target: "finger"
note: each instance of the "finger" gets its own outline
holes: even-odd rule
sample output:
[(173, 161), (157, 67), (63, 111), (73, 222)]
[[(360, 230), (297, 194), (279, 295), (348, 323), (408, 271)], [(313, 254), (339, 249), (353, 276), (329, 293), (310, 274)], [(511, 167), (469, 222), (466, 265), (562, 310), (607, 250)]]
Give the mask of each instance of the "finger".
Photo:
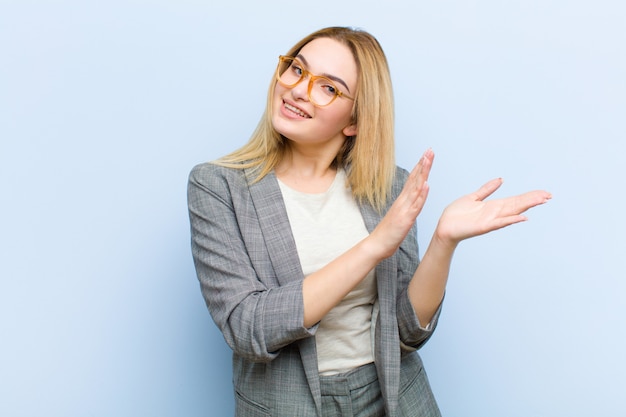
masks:
[(529, 219), (526, 216), (519, 214), (517, 215), (513, 215), (505, 217), (501, 217), (494, 220), (491, 225), (488, 231), (494, 231), (514, 224), (526, 221)]
[(544, 204), (552, 198), (551, 194), (542, 190), (538, 190), (529, 192), (516, 196), (505, 199), (506, 205), (508, 208), (507, 212), (510, 214), (519, 214), (523, 213), (529, 209), (538, 205)]
[(428, 179), (434, 157), (434, 153), (431, 149), (427, 149), (422, 156), (409, 175), (409, 176), (405, 185), (405, 189), (408, 189), (412, 191), (419, 190), (423, 187), (423, 185)]
[(475, 192), (474, 191), (473, 196), (476, 201), (482, 201), (494, 193), (501, 186), (503, 182), (502, 178), (496, 178), (486, 183), (482, 186)]
[(422, 164), (420, 176), (423, 181), (426, 182), (428, 178), (433, 164), (434, 158), (434, 152), (430, 148), (422, 155)]
[(425, 182), (422, 186), (422, 187), (417, 197), (413, 203), (412, 206), (413, 209), (416, 210), (417, 215), (420, 213), (427, 199), (430, 188), (427, 182)]
[(423, 160), (428, 161), (431, 165), (432, 163), (435, 155), (433, 150), (431, 149), (433, 148), (429, 148), (423, 153), (422, 158)]
[(414, 167), (410, 174), (412, 176), (417, 176), (422, 173), (425, 167), (429, 170), (431, 165), (434, 158), (434, 153), (431, 149), (427, 149), (424, 153), (418, 162)]

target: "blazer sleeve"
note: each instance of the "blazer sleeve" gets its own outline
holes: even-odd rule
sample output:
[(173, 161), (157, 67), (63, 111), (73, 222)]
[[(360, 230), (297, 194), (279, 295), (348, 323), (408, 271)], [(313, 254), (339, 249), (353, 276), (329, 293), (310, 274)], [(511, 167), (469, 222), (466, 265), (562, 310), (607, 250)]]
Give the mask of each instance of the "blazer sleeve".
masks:
[(296, 340), (311, 336), (316, 329), (303, 327), (302, 279), (292, 279), (285, 285), (279, 285), (273, 272), (252, 202), (247, 198), (248, 186), (242, 171), (223, 168), (210, 164), (200, 164), (191, 171), (188, 183), (188, 204), (190, 220), (192, 253), (203, 296), (212, 317), (230, 347), (237, 355), (255, 362), (269, 362), (277, 356), (281, 348)]
[[(420, 262), (417, 238), (417, 226), (414, 225), (396, 253), (398, 260), (398, 290), (396, 304), (397, 308), (396, 311), (400, 338), (403, 349), (411, 351), (418, 349), (427, 342), (432, 335), (436, 327), (441, 310), (442, 304), (440, 304), (435, 314), (429, 324), (425, 328), (421, 326), (416, 313), (413, 308), (408, 295), (408, 286)], [(408, 172), (403, 169), (398, 169), (394, 186), (394, 199), (401, 190), (408, 176)]]

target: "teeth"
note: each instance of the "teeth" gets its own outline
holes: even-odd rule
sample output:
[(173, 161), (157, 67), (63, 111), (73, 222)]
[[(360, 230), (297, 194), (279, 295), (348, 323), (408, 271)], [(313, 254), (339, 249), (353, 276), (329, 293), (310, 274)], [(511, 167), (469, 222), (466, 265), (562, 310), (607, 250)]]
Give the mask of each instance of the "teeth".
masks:
[(310, 116), (299, 109), (287, 103), (284, 103), (285, 107), (289, 110), (305, 118), (310, 118)]

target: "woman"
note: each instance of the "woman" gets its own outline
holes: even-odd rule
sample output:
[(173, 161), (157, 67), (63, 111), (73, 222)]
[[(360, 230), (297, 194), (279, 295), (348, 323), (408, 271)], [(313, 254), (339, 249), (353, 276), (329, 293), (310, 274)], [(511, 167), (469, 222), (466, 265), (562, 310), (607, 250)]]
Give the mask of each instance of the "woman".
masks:
[(335, 415), (388, 416), (440, 416), (417, 351), (428, 339), (436, 327), (453, 254), (459, 241), (525, 220), (523, 212), (550, 199), (550, 194), (540, 190), (501, 200), (484, 201), (502, 184), (500, 178), (489, 182), (475, 192), (454, 202), (444, 212), (421, 262), (418, 257), (415, 220), (424, 205), (429, 189), (427, 181), (435, 154), (428, 149), (410, 174), (395, 166), (393, 151), (393, 97), (386, 58), (376, 39), (364, 31), (335, 27), (314, 32), (295, 45), (280, 61), (269, 89), (267, 108), (250, 141), (240, 149), (215, 162), (198, 165), (191, 171), (188, 190), (194, 260), (203, 295), (211, 314), (232, 350), (237, 416), (331, 416)]

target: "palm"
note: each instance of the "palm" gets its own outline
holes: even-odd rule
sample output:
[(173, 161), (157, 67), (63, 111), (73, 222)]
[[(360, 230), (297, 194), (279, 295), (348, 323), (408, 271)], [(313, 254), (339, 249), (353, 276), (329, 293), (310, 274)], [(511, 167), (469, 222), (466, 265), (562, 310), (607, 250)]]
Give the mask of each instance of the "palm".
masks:
[(522, 213), (533, 207), (546, 202), (551, 198), (550, 194), (544, 191), (533, 191), (511, 197), (486, 201), (484, 200), (494, 193), (502, 184), (502, 179), (495, 179), (487, 183), (475, 192), (462, 197), (450, 204), (444, 211), (439, 221), (437, 232), (439, 236), (446, 240), (457, 243), (465, 239), (480, 235), (523, 221), (527, 219)]
[(428, 196), (429, 188), (427, 182), (434, 156), (433, 150), (427, 150), (410, 174), (404, 186), (402, 191), (380, 223), (373, 232), (372, 235), (378, 243), (383, 257), (392, 255), (406, 236), (422, 209)]

